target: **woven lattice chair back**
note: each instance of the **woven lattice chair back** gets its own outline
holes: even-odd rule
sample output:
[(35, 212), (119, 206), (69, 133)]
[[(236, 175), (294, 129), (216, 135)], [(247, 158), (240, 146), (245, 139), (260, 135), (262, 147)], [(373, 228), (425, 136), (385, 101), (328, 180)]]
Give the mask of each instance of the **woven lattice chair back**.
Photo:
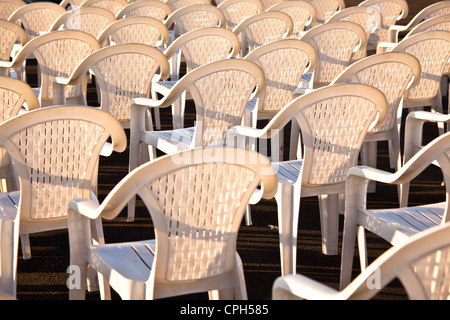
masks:
[(365, 47), (367, 38), (364, 29), (360, 26), (352, 22), (339, 21), (341, 22), (331, 22), (321, 25), (315, 27), (306, 32), (300, 39), (310, 43), (315, 47), (318, 54), (318, 62), (314, 71), (313, 78), (313, 86), (316, 87), (327, 85), (337, 77), (350, 63), (354, 53), (361, 47)]
[(267, 11), (267, 9), (274, 5), (278, 3), (280, 3), (284, 0), (260, 0), (261, 3), (263, 7), (263, 11)]
[(248, 17), (263, 11), (261, 2), (258, 0), (225, 0), (216, 6), (221, 9), (225, 17), (226, 23), (226, 28), (232, 30), (241, 22)]
[(15, 23), (20, 23), (28, 35), (29, 39), (31, 39), (39, 35), (43, 32), (48, 32), (53, 23), (58, 19), (60, 15), (64, 14), (66, 11), (64, 8), (55, 3), (49, 2), (38, 2), (34, 3), (30, 3), (17, 9), (17, 10), (12, 13), (8, 20)]
[(288, 103), (292, 100), (294, 91), (297, 87), (303, 74), (314, 69), (317, 59), (317, 55), (314, 47), (308, 43), (303, 41), (291, 39), (284, 39), (264, 45), (255, 49), (246, 56), (245, 59), (254, 62), (262, 68), (266, 78), (266, 88), (263, 94), (258, 100), (258, 115), (266, 113), (274, 114), (280, 110)]
[(202, 4), (212, 5), (211, 1), (209, 0), (170, 0), (166, 1), (167, 5), (173, 10), (171, 11), (175, 11), (182, 8), (193, 5)]
[(25, 1), (19, 0), (1, 0), (0, 3), (0, 19), (7, 20), (14, 11), (23, 6), (27, 4)]
[[(93, 246), (87, 243), (89, 231), (80, 224), (87, 217), (79, 209), (87, 203), (82, 198), (71, 202), (70, 222), (71, 262), (84, 266), (90, 264), (93, 268), (109, 278), (111, 287), (124, 299), (154, 299), (215, 290), (232, 289), (232, 294), (227, 298), (247, 299), (242, 262), (236, 250), (236, 242), (243, 215), (247, 205), (259, 185), (263, 186), (260, 197), (271, 199), (276, 191), (276, 175), (267, 158), (257, 153), (237, 148), (199, 148), (170, 156), (164, 156), (143, 165), (130, 173), (113, 189), (100, 206), (96, 206), (101, 218), (111, 220), (117, 216), (130, 198), (137, 195), (141, 197), (152, 218), (155, 232), (155, 240)], [(85, 296), (85, 286), (71, 291), (70, 299), (79, 299)], [(119, 253), (130, 252), (132, 260)], [(108, 277), (109, 273), (118, 276)]]
[(247, 103), (251, 98), (255, 90), (261, 92), (265, 85), (264, 75), (262, 71), (256, 64), (243, 60), (227, 60), (208, 63), (192, 71), (183, 84), (190, 92), (195, 104), (196, 112), (196, 124), (192, 146), (223, 145), (226, 140), (226, 131), (230, 127), (241, 123), (245, 107)]
[(313, 27), (324, 23), (333, 15), (337, 12), (346, 8), (344, 0), (305, 0), (313, 5), (315, 9), (316, 13), (316, 20), (310, 26)]
[[(79, 63), (89, 54), (100, 48), (98, 41), (92, 36), (82, 31), (68, 30), (61, 30), (44, 34), (29, 41), (18, 54), (14, 61), (14, 65), (21, 65), (22, 62), (31, 55), (35, 57), (39, 66), (39, 74), (40, 84), (39, 97), (41, 106), (53, 105), (53, 82), (56, 77), (68, 77)], [(67, 103), (73, 103), (86, 104), (83, 93), (86, 92), (87, 78), (85, 82), (75, 86), (67, 87), (65, 93), (67, 99)]]
[(115, 15), (124, 7), (129, 3), (125, 0), (86, 0), (79, 6), (82, 7), (96, 7), (105, 9), (109, 11)]
[(370, 38), (368, 40), (368, 46), (376, 46), (380, 42), (389, 42), (389, 28), (394, 25), (395, 25), (397, 21), (407, 17), (409, 11), (407, 2), (404, 0), (365, 0), (358, 5), (361, 6), (368, 7), (368, 10), (373, 11), (369, 8), (374, 8), (378, 10), (381, 14), (382, 21), (383, 23), (378, 30), (371, 34)]
[(295, 118), (301, 130), (303, 149), (302, 179), (301, 180), (302, 188), (341, 184), (344, 183), (348, 169), (357, 164), (360, 148), (368, 130), (373, 126), (374, 121), (377, 121), (375, 127), (383, 126), (387, 116), (387, 100), (381, 91), (368, 85), (355, 83), (339, 84), (318, 89), (297, 98), (290, 103), (280, 112), (276, 114), (266, 128), (279, 129), (283, 128), (291, 119)]
[(96, 192), (95, 179), (99, 154), (103, 146), (111, 136), (114, 141), (120, 141), (119, 149), (124, 150), (126, 141), (123, 130), (114, 119), (95, 109), (88, 107), (71, 107), (50, 107), (28, 112), (8, 122), (3, 122), (1, 130), (2, 144), (8, 151), (13, 160), (20, 183), (20, 214), (22, 223), (32, 223), (49, 220), (66, 218), (68, 202), (73, 198), (84, 197), (92, 199), (92, 192)]
[[(450, 31), (450, 14), (443, 14), (445, 15), (440, 15), (433, 18), (430, 18), (422, 22), (411, 29), (405, 37), (406, 38), (415, 34), (428, 31)], [(450, 74), (450, 64), (447, 64), (444, 70), (443, 74), (446, 75)], [(450, 4), (448, 8), (450, 10)], [(446, 1), (450, 3), (450, 1)]]
[[(346, 21), (353, 22), (361, 26), (365, 30), (366, 34), (366, 38), (369, 39), (372, 33), (376, 31), (382, 24), (382, 18), (380, 12), (375, 13), (376, 8), (371, 8), (373, 9), (368, 11), (366, 7), (361, 7), (357, 6), (355, 7), (350, 7), (342, 10), (338, 12), (328, 19), (327, 22)], [(363, 58), (367, 55), (367, 47), (361, 47), (358, 51), (353, 54), (352, 60), (356, 61)]]
[(301, 35), (305, 28), (312, 24), (316, 19), (316, 12), (314, 7), (309, 3), (305, 1), (282, 1), (275, 4), (267, 9), (267, 11), (278, 11), (283, 12), (289, 15), (293, 21), (294, 25), (293, 30), (291, 37), (293, 38), (297, 38)]
[(418, 84), (409, 89), (405, 97), (405, 101), (415, 101), (428, 100), (440, 94), (440, 88), (441, 78), (450, 57), (450, 32), (444, 31), (427, 31), (409, 37), (404, 39), (396, 46), (391, 50), (405, 52), (414, 56), (420, 61), (422, 70), (422, 75)]
[(121, 9), (116, 15), (117, 19), (141, 16), (154, 18), (158, 20), (163, 21), (173, 12), (171, 8), (165, 3), (160, 1), (154, 0), (143, 0), (139, 1), (130, 3)]
[[(0, 111), (0, 123), (1, 123), (17, 115), (25, 110), (30, 111), (39, 108), (39, 102), (36, 95), (30, 86), (24, 82), (19, 80), (7, 77), (0, 77), (0, 103), (2, 107)], [(0, 177), (6, 179), (6, 185), (2, 186), (2, 192), (6, 191), (4, 187), (8, 190), (18, 190), (18, 186), (15, 175), (12, 169), (9, 165), (11, 164), (10, 159), (5, 150), (6, 149), (0, 148)]]
[(174, 39), (183, 34), (193, 30), (208, 27), (221, 27), (225, 26), (225, 18), (221, 10), (216, 7), (209, 4), (199, 4), (195, 5), (190, 5), (176, 10), (169, 16), (165, 22), (166, 27), (169, 29), (173, 26)]
[(9, 61), (13, 52), (13, 48), (16, 43), (20, 43), (23, 47), (28, 41), (28, 37), (24, 30), (18, 25), (12, 22), (5, 20), (0, 20), (0, 60)]
[(70, 76), (68, 83), (79, 81), (90, 70), (95, 76), (99, 89), (99, 93), (101, 98), (100, 109), (114, 116), (125, 127), (129, 127), (130, 113), (130, 103), (135, 98), (144, 97), (148, 97), (150, 93), (152, 80), (158, 81), (158, 77), (167, 77), (169, 73), (169, 66), (166, 58), (161, 51), (147, 45), (134, 43), (132, 44), (121, 44), (105, 47), (90, 54), (77, 68)]
[(69, 30), (76, 30), (85, 32), (97, 38), (108, 25), (116, 21), (115, 16), (109, 11), (103, 8), (91, 7), (84, 7), (82, 8), (72, 9), (59, 17), (54, 23), (50, 29), (50, 31), (55, 31), (60, 29)]
[(194, 30), (182, 35), (171, 44), (164, 53), (168, 59), (169, 59), (180, 50), (186, 63), (186, 73), (200, 66), (211, 62), (229, 58), (234, 58), (240, 53), (240, 42), (236, 35), (230, 30), (222, 28), (211, 27)]
[(98, 38), (99, 43), (103, 46), (108, 45), (112, 43), (116, 44), (131, 43), (139, 43), (148, 45), (154, 47), (161, 47), (168, 43), (169, 39), (169, 33), (165, 25), (160, 21), (156, 19), (148, 17), (129, 17), (124, 19), (121, 19), (111, 24), (106, 28), (103, 31)]
[(355, 62), (336, 78), (332, 83), (342, 83), (346, 82), (361, 83), (373, 86), (384, 93), (389, 104), (386, 123), (376, 129), (370, 129), (368, 133), (375, 133), (393, 129), (397, 124), (399, 108), (406, 90), (420, 80), (421, 72), (420, 62), (413, 56), (409, 54), (400, 52), (390, 52), (371, 56), (365, 59)]
[(288, 37), (292, 34), (293, 26), (293, 22), (290, 16), (283, 12), (271, 11), (273, 12), (266, 11), (254, 15), (247, 18), (236, 26), (232, 31), (240, 38), (241, 44), (241, 55), (244, 56), (259, 46)]

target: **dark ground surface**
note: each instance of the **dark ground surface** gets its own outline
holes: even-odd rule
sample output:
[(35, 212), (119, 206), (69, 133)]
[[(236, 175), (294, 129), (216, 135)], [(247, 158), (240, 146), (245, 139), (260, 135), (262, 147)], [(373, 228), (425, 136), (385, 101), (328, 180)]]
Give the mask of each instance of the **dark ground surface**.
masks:
[[(261, 202), (252, 207), (253, 225), (247, 226), (243, 223), (238, 238), (237, 249), (243, 261), (249, 300), (270, 300), (273, 281), (280, 275), (276, 205), (275, 200)], [(21, 300), (68, 300), (66, 282), (68, 275), (65, 271), (69, 265), (69, 252), (67, 230), (30, 235), (33, 258), (24, 262), (19, 253), (17, 298)], [(340, 256), (326, 256), (321, 253), (321, 240), (317, 198), (302, 198), (298, 236), (298, 249), (297, 272), (338, 289), (340, 269)], [(152, 222), (144, 207), (139, 202), (135, 222), (127, 223), (125, 210), (116, 220), (103, 222), (106, 241), (111, 242), (147, 239), (153, 237)], [(441, 182), (441, 174), (438, 168), (430, 167), (416, 179), (411, 189), (410, 205), (444, 200), (445, 196)], [(124, 153), (101, 159), (99, 177), (99, 197), (101, 201), (118, 181), (127, 174), (128, 160), (128, 149)], [(396, 187), (377, 185), (377, 192), (368, 196), (368, 207), (393, 207), (398, 205)], [(399, 282), (394, 282), (374, 298), (382, 300), (397, 300), (407, 298)], [(387, 243), (374, 235), (368, 234), (368, 253), (371, 260), (377, 257), (391, 246)], [(387, 143), (381, 142), (379, 146), (379, 160), (378, 167), (389, 171), (388, 162)], [(421, 9), (434, 1), (408, 1), (410, 8), (410, 15), (406, 21)], [(426, 139), (430, 140), (438, 134), (436, 129), (428, 125)], [(188, 114), (186, 118), (188, 124), (194, 121), (194, 110), (192, 105), (188, 105)], [(179, 298), (188, 299), (207, 299), (206, 293)], [(99, 300), (99, 294), (96, 292), (87, 294), (89, 300)], [(168, 110), (163, 112), (164, 126), (169, 125)], [(91, 90), (89, 101), (92, 105), (96, 105), (95, 93)], [(355, 256), (354, 273), (359, 273), (359, 265)], [(354, 5), (361, 1), (347, 1), (347, 6)], [(341, 239), (343, 218), (341, 215), (340, 234)], [(119, 299), (116, 294), (112, 299)], [(30, 67), (31, 72), (36, 70)]]

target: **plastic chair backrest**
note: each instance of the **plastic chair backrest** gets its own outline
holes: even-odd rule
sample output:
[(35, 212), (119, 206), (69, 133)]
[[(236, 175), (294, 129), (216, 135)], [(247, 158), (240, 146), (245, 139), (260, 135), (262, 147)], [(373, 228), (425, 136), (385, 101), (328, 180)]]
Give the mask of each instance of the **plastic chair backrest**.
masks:
[(0, 19), (7, 20), (12, 13), (18, 8), (27, 4), (25, 1), (19, 0), (0, 0)]
[(221, 9), (225, 17), (226, 23), (226, 27), (231, 30), (242, 21), (246, 18), (252, 15), (259, 13), (263, 11), (261, 3), (259, 0), (225, 0), (216, 6)]
[(294, 25), (292, 34), (291, 38), (298, 38), (305, 29), (307, 27), (314, 23), (316, 19), (316, 12), (314, 7), (309, 3), (305, 1), (283, 1), (275, 4), (267, 9), (267, 11), (278, 11), (283, 12), (287, 14), (292, 18)]
[(121, 19), (127, 17), (134, 17), (141, 16), (154, 18), (163, 21), (174, 11), (165, 3), (160, 1), (154, 0), (142, 0), (130, 3), (121, 9), (116, 15), (117, 19)]
[(324, 23), (333, 15), (337, 12), (345, 8), (345, 2), (342, 0), (305, 0), (313, 5), (316, 11), (316, 21), (312, 23), (311, 27), (313, 27)]
[(8, 61), (10, 60), (14, 45), (19, 42), (23, 47), (28, 41), (28, 37), (26, 33), (20, 26), (15, 23), (5, 20), (0, 20), (0, 60)]
[(109, 11), (115, 15), (124, 7), (129, 3), (125, 0), (86, 0), (79, 6), (82, 7), (96, 7), (103, 8)]

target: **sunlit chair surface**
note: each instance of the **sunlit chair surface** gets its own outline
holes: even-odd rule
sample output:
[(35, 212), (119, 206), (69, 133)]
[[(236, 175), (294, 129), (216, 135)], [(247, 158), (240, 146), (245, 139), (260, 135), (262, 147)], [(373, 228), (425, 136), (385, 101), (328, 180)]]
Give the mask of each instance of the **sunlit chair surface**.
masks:
[(400, 129), (402, 118), (402, 109), (403, 97), (406, 91), (417, 82), (418, 84), (421, 74), (421, 69), (420, 62), (413, 56), (409, 54), (400, 52), (390, 52), (373, 55), (352, 64), (339, 75), (332, 83), (338, 83), (351, 82), (362, 83), (376, 87), (385, 94), (389, 104), (388, 110), (387, 121), (383, 126), (376, 129), (369, 129), (362, 149), (363, 163), (373, 167), (377, 167), (377, 141), (387, 140), (389, 147), (389, 156), (391, 168), (399, 169), (401, 165), (400, 138)]
[(291, 18), (294, 24), (293, 31), (291, 37), (296, 39), (300, 37), (303, 32), (309, 25), (313, 24), (316, 19), (316, 12), (314, 7), (309, 3), (305, 1), (282, 1), (278, 2), (267, 9), (267, 11), (279, 11), (288, 14)]
[(99, 90), (100, 100), (100, 109), (114, 116), (121, 124), (125, 128), (129, 128), (130, 124), (130, 106), (132, 99), (140, 97), (149, 97), (151, 90), (152, 81), (157, 81), (159, 77), (166, 78), (169, 73), (169, 65), (165, 56), (161, 51), (153, 47), (147, 45), (135, 43), (130, 43), (126, 44), (119, 44), (102, 48), (89, 55), (75, 68), (71, 74), (66, 77), (60, 77), (55, 80), (55, 104), (66, 104), (63, 93), (66, 87), (75, 86), (81, 82), (87, 72), (91, 72), (95, 77)]
[(21, 0), (0, 0), (0, 19), (7, 20), (12, 13), (19, 8), (27, 4), (25, 1)]
[(446, 15), (450, 14), (450, 1), (439, 1), (428, 6), (423, 9), (412, 18), (408, 24), (404, 25), (393, 25), (389, 27), (389, 36), (387, 40), (389, 42), (399, 42), (399, 34), (411, 31), (415, 27), (422, 22), (442, 15)]
[[(2, 250), (2, 284), (5, 291), (15, 297), (16, 293), (16, 275), (19, 234), (22, 240), (21, 244), (24, 258), (30, 258), (31, 254), (28, 239), (29, 234), (67, 228), (67, 214), (69, 201), (76, 198), (96, 199), (98, 162), (100, 153), (104, 150), (106, 155), (113, 151), (124, 152), (127, 142), (125, 132), (114, 118), (94, 108), (77, 106), (58, 106), (38, 109), (23, 114), (19, 117), (12, 118), (0, 125), (0, 144), (8, 151), (19, 179), (20, 191), (0, 193)], [(100, 219), (91, 225), (95, 228), (94, 239), (102, 244), (103, 238)], [(111, 148), (104, 148), (105, 144), (109, 144)]]
[(365, 0), (360, 3), (359, 6), (367, 7), (369, 11), (375, 13), (375, 11), (370, 8), (376, 8), (381, 14), (383, 24), (378, 30), (371, 34), (371, 36), (368, 40), (368, 50), (374, 50), (379, 42), (385, 42), (389, 41), (389, 28), (393, 25), (395, 25), (397, 21), (406, 18), (408, 15), (409, 10), (407, 0)]
[(263, 11), (265, 11), (272, 6), (278, 3), (280, 3), (284, 1), (285, 0), (260, 0), (261, 3), (263, 8)]
[[(30, 111), (40, 107), (37, 97), (31, 87), (27, 84), (25, 82), (7, 77), (0, 77), (0, 103), (2, 107), (0, 115), (0, 123), (5, 121), (26, 111)], [(0, 151), (0, 178), (5, 179), (1, 188), (3, 192), (5, 191), (18, 190), (17, 178), (15, 174), (9, 157), (3, 148)]]
[(67, 10), (78, 9), (85, 0), (63, 0), (58, 4)]
[[(263, 94), (260, 98), (251, 100), (247, 105), (245, 119), (246, 124), (254, 128), (257, 128), (257, 121), (265, 119), (269, 120), (277, 113), (281, 110), (293, 99), (294, 89), (298, 87), (300, 81), (303, 74), (314, 71), (317, 60), (317, 54), (315, 48), (310, 44), (303, 41), (292, 39), (283, 39), (266, 44), (251, 51), (244, 59), (254, 62), (262, 68), (266, 79), (266, 88)], [(284, 141), (284, 134), (279, 134), (279, 141), (277, 146), (280, 151), (279, 160), (283, 159)], [(273, 150), (275, 153), (275, 144)]]
[[(448, 154), (450, 143), (450, 133), (446, 133), (433, 140), (414, 155), (395, 174), (368, 167), (355, 167), (350, 170), (347, 178), (345, 212), (340, 287), (344, 287), (350, 282), (352, 274), (353, 256), (357, 234), (361, 267), (363, 271), (367, 265), (367, 259), (364, 230), (366, 230), (386, 240), (394, 246), (400, 246), (409, 241), (411, 237), (433, 227), (449, 221), (448, 211), (449, 177), (447, 173), (450, 168)], [(446, 190), (445, 192), (447, 200), (439, 203), (426, 203), (421, 205), (398, 208), (385, 208), (381, 209), (375, 208), (368, 209), (366, 203), (366, 189), (367, 181), (375, 181), (386, 184), (397, 185), (408, 183), (435, 161), (437, 161), (442, 171)]]
[(241, 56), (243, 57), (254, 49), (262, 45), (289, 37), (292, 33), (294, 24), (291, 17), (286, 13), (274, 11), (266, 11), (251, 16), (245, 19), (234, 28), (233, 31), (239, 38), (241, 42)]
[(450, 249), (450, 223), (443, 226), (433, 228), (413, 237), (403, 245), (389, 249), (377, 259), (355, 279), (340, 291), (334, 289), (328, 286), (302, 275), (290, 275), (276, 279), (273, 288), (273, 299), (278, 300), (302, 299), (315, 300), (364, 300), (372, 298), (394, 280), (398, 279), (405, 290), (409, 299), (416, 300), (449, 300), (448, 288), (450, 284), (448, 276)]
[[(36, 58), (39, 68), (39, 77), (40, 87), (36, 89), (42, 107), (55, 104), (53, 100), (53, 82), (55, 77), (68, 76), (85, 57), (92, 52), (100, 48), (97, 40), (92, 36), (82, 31), (68, 30), (62, 30), (44, 34), (34, 38), (25, 45), (12, 62), (8, 63), (0, 63), (0, 67), (7, 68), (16, 68), (22, 65), (25, 60), (31, 55)], [(86, 104), (83, 93), (86, 92), (87, 80), (86, 76), (84, 82), (80, 82), (79, 85), (66, 88), (66, 100), (68, 104)]]
[(250, 128), (246, 126), (235, 126), (228, 131), (229, 139), (236, 138), (239, 146), (245, 137), (264, 139), (276, 139), (280, 129), (284, 128), (294, 118), (300, 129), (303, 147), (303, 158), (299, 159), (272, 163), (278, 175), (278, 189), (275, 197), (277, 204), (282, 275), (296, 274), (298, 223), (301, 197), (319, 196), (322, 243), (322, 252), (328, 255), (338, 255), (338, 236), (339, 222), (338, 195), (344, 192), (347, 171), (357, 164), (360, 148), (367, 132), (373, 125), (380, 126), (384, 124), (387, 112), (387, 101), (383, 93), (376, 88), (362, 84), (353, 83), (349, 84), (339, 84), (320, 88), (295, 99), (274, 116), (270, 122), (262, 129)]
[[(245, 108), (248, 101), (261, 95), (265, 87), (265, 80), (263, 72), (255, 63), (240, 59), (226, 59), (208, 63), (197, 68), (183, 76), (161, 100), (143, 99), (135, 99), (131, 106), (130, 143), (130, 171), (156, 156), (156, 148), (167, 154), (174, 154), (184, 150), (205, 146), (216, 145), (227, 145), (226, 132), (232, 126), (241, 124)], [(146, 126), (144, 117), (148, 108), (158, 108), (171, 106), (188, 89), (195, 105), (196, 119), (194, 127), (161, 131), (152, 131), (152, 126)], [(129, 207), (128, 220), (132, 221), (134, 217), (134, 203), (130, 203)]]
[[(405, 129), (404, 152), (403, 163), (407, 162), (418, 152), (424, 147), (423, 136), (424, 125), (427, 123), (450, 123), (450, 115), (437, 113), (428, 111), (414, 111), (407, 114), (405, 121)], [(400, 185), (399, 192), (399, 197), (400, 207), (404, 207), (408, 206), (410, 182), (407, 182)], [(436, 161), (432, 164), (438, 166), (440, 165)]]
[(174, 11), (165, 3), (160, 1), (154, 0), (142, 0), (130, 3), (121, 9), (117, 14), (117, 19), (140, 16), (149, 17), (163, 21)]
[(103, 8), (91, 7), (80, 8), (71, 10), (61, 15), (54, 23), (49, 30), (54, 31), (61, 29), (68, 30), (76, 30), (83, 31), (97, 38), (104, 29), (110, 24), (116, 21), (115, 16), (109, 11)]
[[(180, 77), (180, 62), (182, 57), (184, 59), (187, 73), (198, 67), (207, 63), (224, 59), (236, 58), (240, 52), (240, 42), (236, 35), (230, 30), (223, 28), (211, 27), (209, 28), (203, 28), (191, 31), (182, 35), (173, 42), (164, 52), (165, 55), (169, 61), (171, 70), (170, 81), (163, 81), (155, 82), (153, 88), (154, 92), (166, 95)], [(190, 95), (183, 94), (172, 107), (173, 127), (175, 129), (184, 128), (184, 123), (185, 98), (190, 98)], [(157, 121), (156, 126), (160, 130), (160, 124), (158, 119), (154, 119)]]
[[(212, 297), (226, 298), (247, 299), (246, 289), (242, 262), (236, 250), (236, 241), (245, 208), (257, 187), (261, 184), (263, 198), (272, 198), (276, 190), (276, 175), (268, 160), (260, 154), (237, 148), (205, 148), (163, 157), (139, 167), (124, 178), (108, 195), (101, 205), (81, 199), (71, 201), (69, 213), (71, 264), (81, 266), (81, 288), (70, 290), (70, 299), (81, 299), (85, 297), (86, 271), (88, 264), (102, 274), (122, 299), (155, 299), (209, 291)], [(142, 198), (152, 218), (155, 232), (155, 240), (97, 245), (91, 243), (90, 229), (86, 227), (92, 219), (113, 219), (118, 215), (131, 197), (137, 195)]]
[(203, 4), (212, 5), (212, 2), (209, 0), (170, 0), (166, 1), (167, 5), (173, 10), (171, 11), (175, 11), (182, 8), (192, 5)]
[(365, 30), (359, 25), (352, 22), (341, 21), (337, 22), (331, 22), (317, 26), (307, 31), (300, 39), (301, 40), (308, 42), (314, 46), (318, 54), (318, 62), (310, 79), (304, 78), (306, 82), (305, 87), (316, 88), (330, 84), (344, 69), (350, 65), (354, 52), (366, 46), (367, 39)]
[(333, 15), (337, 12), (344, 9), (346, 6), (344, 0), (305, 0), (313, 5), (315, 9), (316, 13), (316, 20), (309, 26), (313, 27), (324, 23)]
[(133, 43), (139, 43), (161, 48), (169, 42), (169, 33), (164, 23), (159, 20), (149, 17), (130, 17), (118, 20), (112, 23), (105, 28), (98, 37), (98, 40), (101, 46), (112, 45), (110, 44)]
[(172, 12), (172, 13), (164, 22), (169, 31), (173, 27), (173, 32), (171, 35), (170, 43), (178, 37), (183, 34), (193, 30), (208, 27), (224, 27), (226, 23), (225, 21), (225, 17), (221, 10), (210, 4), (198, 4), (186, 6)]
[(97, 7), (105, 9), (109, 11), (115, 15), (124, 7), (129, 3), (125, 0), (86, 0), (79, 6), (82, 7)]
[(55, 3), (49, 2), (34, 2), (21, 7), (14, 11), (7, 20), (16, 23), (20, 22), (27, 34), (30, 40), (35, 37), (41, 34), (49, 31), (51, 26), (60, 16), (66, 12), (64, 8)]
[[(9, 61), (15, 57), (20, 50), (28, 41), (28, 37), (25, 31), (18, 24), (5, 20), (0, 20), (0, 60), (5, 61)], [(11, 76), (19, 79), (25, 81), (25, 66), (23, 65), (16, 70), (10, 70), (6, 68), (1, 69), (2, 75)]]
[(225, 17), (226, 23), (226, 28), (232, 30), (236, 26), (242, 21), (248, 17), (255, 14), (263, 11), (261, 2), (258, 0), (225, 0), (220, 3), (217, 7), (222, 10)]
[[(354, 6), (339, 11), (327, 20), (327, 22), (346, 21), (357, 23), (359, 25), (366, 31), (366, 36), (368, 40), (373, 32), (374, 33), (382, 24), (381, 12), (375, 13), (376, 8), (371, 8), (373, 9), (368, 11), (366, 7)], [(367, 56), (367, 46), (361, 48), (353, 54), (352, 60), (356, 61), (363, 58)]]
[(441, 79), (450, 57), (450, 31), (432, 31), (422, 32), (405, 38), (390, 50), (409, 53), (417, 58), (421, 62), (422, 73), (419, 83), (409, 89), (404, 97), (403, 108), (431, 107), (436, 112), (443, 113), (442, 97), (441, 90)]

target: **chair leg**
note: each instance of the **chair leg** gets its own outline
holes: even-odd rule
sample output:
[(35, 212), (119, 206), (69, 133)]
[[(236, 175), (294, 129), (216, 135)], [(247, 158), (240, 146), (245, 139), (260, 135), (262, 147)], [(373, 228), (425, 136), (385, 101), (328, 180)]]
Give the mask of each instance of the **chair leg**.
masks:
[[(4, 293), (14, 298), (16, 297), (16, 287), (17, 247), (18, 245), (17, 230), (15, 230), (14, 222), (10, 220), (0, 220), (0, 292)], [(12, 236), (16, 234), (16, 237)]]
[(356, 233), (357, 229), (356, 220), (356, 214), (348, 214), (349, 208), (345, 208), (347, 209), (344, 222), (344, 226), (342, 244), (341, 270), (340, 281), (340, 290), (342, 290), (349, 284), (351, 280), (353, 263), (354, 251), (356, 240)]
[(280, 242), (280, 254), (282, 275), (292, 274), (296, 274), (297, 239), (300, 201), (300, 190), (296, 190), (295, 186), (280, 183), (278, 186), (278, 191), (275, 197), (277, 202), (278, 210), (279, 236)]
[(361, 272), (365, 270), (367, 268), (368, 264), (367, 247), (364, 227), (360, 226), (358, 226), (358, 230), (357, 235), (358, 242), (359, 256), (360, 260)]
[(319, 195), (319, 201), (321, 202), (320, 211), (321, 224), (322, 240), (322, 250), (324, 254), (329, 255), (338, 255), (338, 244), (339, 210), (339, 194), (333, 194), (331, 195)]
[(29, 234), (22, 234), (20, 236), (22, 251), (23, 258), (24, 260), (28, 260), (31, 259), (31, 249), (29, 237)]

